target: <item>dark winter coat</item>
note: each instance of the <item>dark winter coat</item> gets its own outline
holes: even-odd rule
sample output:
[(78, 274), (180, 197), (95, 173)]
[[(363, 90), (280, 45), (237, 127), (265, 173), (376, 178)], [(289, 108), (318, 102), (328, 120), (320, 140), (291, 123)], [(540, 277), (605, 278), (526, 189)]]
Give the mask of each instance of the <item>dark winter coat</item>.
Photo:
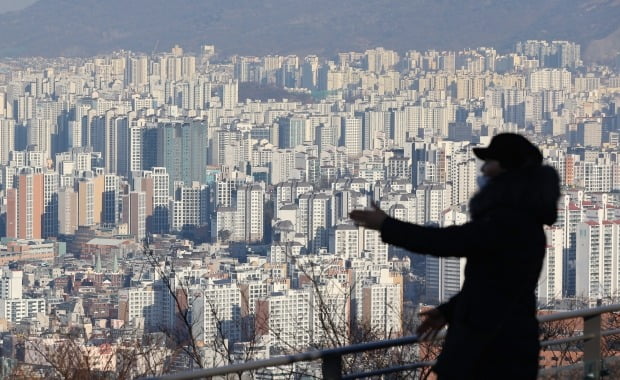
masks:
[(438, 307), (449, 322), (448, 332), (434, 370), (441, 380), (452, 379), (535, 379), (537, 374), (539, 349), (535, 291), (544, 259), (546, 243), (543, 224), (550, 225), (556, 221), (559, 192), (559, 179), (554, 169), (546, 166), (537, 166), (504, 173), (494, 178), (472, 198), (470, 205), (471, 221), (463, 225), (438, 228), (415, 225), (388, 218), (382, 226), (381, 232), (384, 242), (403, 247), (411, 251), (441, 257), (466, 257), (465, 279), (461, 291), (446, 303)]

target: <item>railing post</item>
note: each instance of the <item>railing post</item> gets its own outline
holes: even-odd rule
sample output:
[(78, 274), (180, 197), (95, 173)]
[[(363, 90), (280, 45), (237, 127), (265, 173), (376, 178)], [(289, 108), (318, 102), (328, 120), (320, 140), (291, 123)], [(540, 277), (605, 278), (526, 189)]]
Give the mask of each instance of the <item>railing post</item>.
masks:
[(334, 354), (336, 355), (328, 355), (323, 357), (322, 364), (322, 371), (323, 379), (328, 380), (338, 380), (342, 379), (342, 359), (341, 355)]
[(584, 335), (592, 336), (584, 342), (584, 354), (583, 358), (584, 366), (584, 379), (600, 379), (601, 365), (601, 314), (584, 317)]

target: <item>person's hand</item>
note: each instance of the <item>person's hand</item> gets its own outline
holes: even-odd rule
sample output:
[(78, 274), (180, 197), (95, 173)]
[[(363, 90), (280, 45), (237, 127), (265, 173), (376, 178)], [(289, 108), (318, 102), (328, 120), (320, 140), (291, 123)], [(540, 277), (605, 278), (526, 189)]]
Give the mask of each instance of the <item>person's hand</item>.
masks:
[(447, 323), (446, 319), (439, 309), (435, 308), (419, 313), (419, 315), (425, 317), (425, 318), (420, 325), (416, 330), (416, 332), (421, 340), (434, 340), (438, 334), (443, 328)]
[(375, 230), (380, 230), (383, 223), (388, 216), (385, 212), (380, 209), (375, 202), (371, 202), (372, 210), (355, 210), (351, 212), (349, 216), (353, 220), (356, 225)]

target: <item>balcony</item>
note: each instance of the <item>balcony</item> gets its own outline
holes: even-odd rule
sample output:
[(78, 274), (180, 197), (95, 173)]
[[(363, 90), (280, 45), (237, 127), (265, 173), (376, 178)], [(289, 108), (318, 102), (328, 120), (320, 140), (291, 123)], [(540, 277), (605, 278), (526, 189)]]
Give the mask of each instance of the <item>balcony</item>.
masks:
[[(415, 376), (415, 371), (433, 366), (434, 361), (424, 361), (401, 365), (396, 365), (360, 372), (343, 373), (343, 356), (420, 343), (417, 335), (394, 339), (370, 342), (329, 349), (310, 351), (293, 355), (273, 357), (269, 359), (253, 361), (214, 368), (175, 373), (159, 377), (147, 378), (151, 380), (186, 380), (207, 378), (218, 379), (226, 379), (228, 375), (235, 375), (235, 378), (242, 378), (241, 374), (253, 372), (265, 368), (284, 366), (295, 363), (321, 361), (321, 378), (330, 380), (343, 379), (359, 379), (406, 372)], [(611, 305), (574, 311), (562, 312), (539, 316), (539, 322), (543, 324), (570, 320), (582, 323), (582, 334), (557, 338), (540, 342), (544, 352), (560, 346), (580, 348), (579, 362), (540, 369), (539, 379), (573, 378), (594, 379), (609, 378), (620, 378), (620, 356), (603, 358), (602, 349), (603, 338), (620, 335), (620, 315), (613, 323), (610, 329), (602, 329), (603, 314), (610, 314), (616, 316), (620, 309), (620, 304)], [(552, 359), (560, 360), (553, 355)]]

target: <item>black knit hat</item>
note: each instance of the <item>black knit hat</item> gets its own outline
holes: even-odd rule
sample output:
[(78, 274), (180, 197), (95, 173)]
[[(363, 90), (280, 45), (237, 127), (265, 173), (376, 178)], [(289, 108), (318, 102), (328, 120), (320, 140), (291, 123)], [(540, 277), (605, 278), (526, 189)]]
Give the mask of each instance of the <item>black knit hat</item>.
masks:
[(473, 151), (476, 156), (482, 160), (493, 159), (499, 161), (501, 167), (508, 170), (520, 168), (527, 166), (537, 166), (541, 165), (543, 157), (539, 149), (523, 136), (518, 134), (508, 133), (504, 133), (494, 136), (487, 148), (474, 148)]

